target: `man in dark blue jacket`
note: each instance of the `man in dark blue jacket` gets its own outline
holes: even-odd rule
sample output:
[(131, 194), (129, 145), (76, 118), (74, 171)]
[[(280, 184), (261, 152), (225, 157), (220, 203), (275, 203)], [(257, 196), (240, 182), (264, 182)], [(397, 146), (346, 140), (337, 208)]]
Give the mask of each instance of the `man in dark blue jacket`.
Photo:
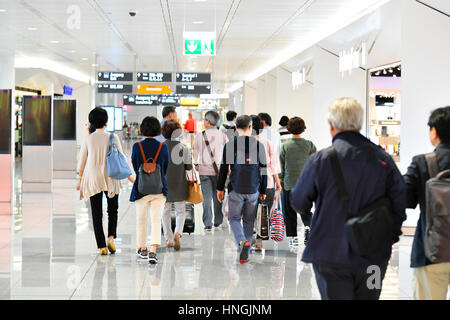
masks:
[(251, 136), (252, 132), (252, 121), (249, 116), (244, 115), (237, 119), (236, 126), (240, 135), (225, 145), (217, 185), (217, 197), (220, 203), (223, 199), (226, 179), (230, 170), (230, 182), (228, 186), (229, 212), (228, 216), (229, 222), (237, 244), (240, 246), (240, 263), (247, 263), (249, 251), (252, 242), (253, 232), (257, 210), (258, 200), (264, 200), (266, 197), (267, 181), (267, 163), (265, 153), (264, 145)]
[[(302, 261), (313, 264), (317, 282), (322, 299), (378, 299), (381, 292), (381, 283), (384, 277), (391, 254), (392, 245), (400, 239), (402, 222), (406, 219), (405, 209), (406, 203), (405, 183), (394, 161), (381, 149), (359, 133), (363, 125), (364, 110), (356, 100), (351, 98), (341, 98), (332, 103), (328, 110), (328, 120), (335, 150), (344, 176), (344, 184), (349, 196), (348, 209), (340, 196), (338, 185), (335, 179), (330, 156), (327, 149), (320, 151), (309, 158), (296, 185), (292, 191), (291, 205), (297, 212), (308, 213), (315, 202), (315, 213), (313, 217), (308, 243), (303, 254)], [(392, 241), (381, 246), (367, 257), (360, 256), (352, 251), (344, 229), (348, 212), (356, 213), (384, 196), (389, 198), (391, 202), (394, 226)]]
[[(407, 189), (407, 208), (415, 208), (419, 203), (420, 207), (420, 217), (418, 221), (411, 254), (411, 267), (414, 268), (413, 287), (415, 299), (426, 299), (445, 300), (447, 296), (447, 292), (450, 281), (450, 262), (432, 264), (425, 255), (425, 250), (424, 245), (426, 228), (427, 228), (425, 195), (426, 183), (430, 176), (425, 156), (423, 154), (414, 157), (404, 177)], [(430, 141), (436, 148), (435, 150), (438, 170), (442, 171), (450, 169), (450, 107), (435, 109), (429, 117), (428, 125), (430, 129)]]

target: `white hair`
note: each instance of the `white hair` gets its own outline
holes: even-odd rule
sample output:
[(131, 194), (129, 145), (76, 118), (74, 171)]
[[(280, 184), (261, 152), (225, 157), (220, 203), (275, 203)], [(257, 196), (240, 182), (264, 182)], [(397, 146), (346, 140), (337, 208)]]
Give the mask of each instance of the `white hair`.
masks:
[(352, 98), (341, 98), (336, 100), (329, 106), (327, 114), (327, 119), (333, 126), (336, 130), (347, 131), (361, 131), (364, 119), (364, 110), (360, 103), (356, 99)]

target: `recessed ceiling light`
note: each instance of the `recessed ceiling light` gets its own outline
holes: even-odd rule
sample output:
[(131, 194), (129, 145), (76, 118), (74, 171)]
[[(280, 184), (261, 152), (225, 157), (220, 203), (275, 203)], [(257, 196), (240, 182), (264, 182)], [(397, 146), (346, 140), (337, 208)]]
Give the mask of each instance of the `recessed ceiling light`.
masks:
[(31, 31), (35, 31), (39, 29), (35, 27), (28, 27), (27, 30)]
[(80, 60), (86, 61), (89, 59), (87, 58), (83, 58)]
[(73, 53), (77, 52), (75, 51), (77, 50), (71, 50), (68, 52)]
[(56, 40), (51, 40), (53, 41), (49, 41), (53, 44), (57, 44), (60, 42)]
[(4, 9), (0, 9), (0, 12), (6, 12), (6, 10)]
[(195, 24), (199, 24), (197, 25), (204, 24), (204, 21), (194, 21), (191, 23)]
[(100, 65), (96, 64), (92, 64), (91, 66), (94, 67), (98, 67)]

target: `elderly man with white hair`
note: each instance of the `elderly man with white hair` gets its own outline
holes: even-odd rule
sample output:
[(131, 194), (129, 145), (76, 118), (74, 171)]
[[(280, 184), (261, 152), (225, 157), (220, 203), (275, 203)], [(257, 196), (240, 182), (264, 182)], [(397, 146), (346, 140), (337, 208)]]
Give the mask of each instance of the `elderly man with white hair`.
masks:
[(354, 98), (341, 98), (331, 103), (327, 114), (332, 140), (332, 147), (320, 151), (310, 156), (291, 194), (291, 205), (297, 212), (304, 213), (310, 212), (314, 202), (315, 208), (308, 242), (303, 254), (302, 261), (313, 264), (317, 283), (322, 299), (371, 300), (379, 299), (382, 283), (391, 254), (393, 244), (398, 241), (401, 234), (401, 226), (406, 217), (405, 211), (406, 203), (406, 189), (402, 176), (392, 158), (382, 149), (360, 134), (363, 123), (364, 111), (361, 105)]

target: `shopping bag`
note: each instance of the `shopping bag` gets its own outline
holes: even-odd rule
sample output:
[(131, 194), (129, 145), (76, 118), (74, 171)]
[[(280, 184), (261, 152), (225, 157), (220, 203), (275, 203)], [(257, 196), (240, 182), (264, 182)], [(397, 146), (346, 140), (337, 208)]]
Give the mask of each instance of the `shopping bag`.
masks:
[(269, 212), (268, 208), (266, 204), (262, 202), (258, 202), (257, 216), (256, 231), (258, 236), (262, 239), (264, 240), (268, 240), (269, 238)]
[(204, 199), (203, 196), (200, 184), (194, 171), (193, 169), (192, 172), (192, 176), (188, 178), (188, 183), (189, 195), (187, 200), (186, 198), (186, 202), (197, 204), (202, 203)]
[(275, 196), (274, 202), (276, 203), (272, 211), (270, 225), (270, 238), (275, 241), (279, 242), (284, 240), (285, 234), (285, 227), (284, 220), (281, 209), (281, 195), (279, 191)]

